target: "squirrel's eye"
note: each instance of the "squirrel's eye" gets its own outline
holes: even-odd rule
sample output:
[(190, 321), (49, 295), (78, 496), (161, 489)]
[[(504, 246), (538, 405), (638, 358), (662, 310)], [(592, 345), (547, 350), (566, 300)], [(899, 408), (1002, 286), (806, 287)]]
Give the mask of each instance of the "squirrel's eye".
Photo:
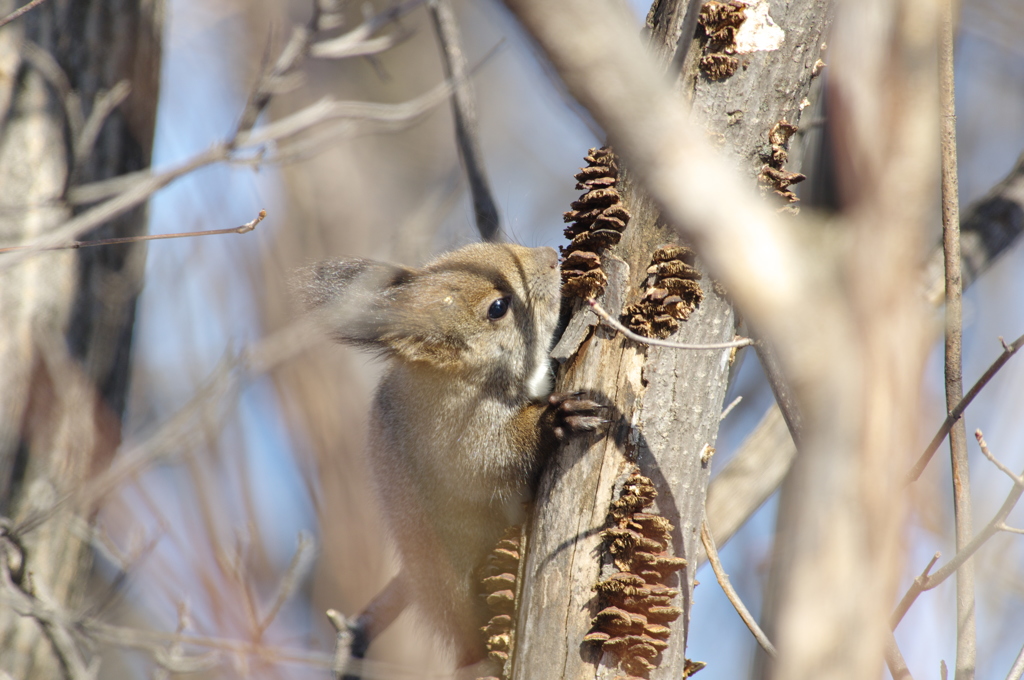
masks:
[(492, 302), (488, 309), (487, 314), (489, 320), (498, 320), (507, 314), (511, 301), (511, 297), (503, 297)]

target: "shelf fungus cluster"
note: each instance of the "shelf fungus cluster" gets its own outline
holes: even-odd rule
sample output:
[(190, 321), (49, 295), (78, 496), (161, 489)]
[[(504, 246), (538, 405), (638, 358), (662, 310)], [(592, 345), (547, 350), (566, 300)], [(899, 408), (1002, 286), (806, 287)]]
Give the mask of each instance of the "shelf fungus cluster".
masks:
[[(488, 556), (482, 571), (482, 595), (492, 616), (482, 630), (486, 640), (486, 646), (490, 660), (503, 666), (510, 657), (517, 584), (517, 576), (521, 551), (521, 527), (515, 526), (509, 528), (505, 534)], [(491, 676), (477, 680), (500, 680), (496, 677)]]
[(644, 292), (640, 300), (625, 307), (622, 318), (623, 323), (635, 332), (646, 337), (666, 338), (679, 328), (679, 321), (687, 319), (703, 299), (704, 294), (698, 282), (703, 277), (695, 265), (695, 253), (687, 246), (669, 245), (656, 250), (652, 257), (652, 262), (648, 269)]
[(784, 167), (788, 160), (788, 153), (786, 146), (790, 138), (799, 128), (782, 118), (769, 132), (769, 144), (767, 148), (762, 154), (762, 159), (765, 163), (758, 178), (762, 185), (773, 190), (774, 194), (783, 199), (786, 204), (783, 209), (795, 213), (798, 209), (790, 204), (797, 203), (799, 199), (789, 187), (806, 179), (806, 175), (787, 171)]
[(682, 611), (670, 603), (680, 592), (665, 584), (666, 580), (686, 565), (686, 560), (669, 554), (672, 526), (663, 516), (647, 511), (657, 494), (650, 479), (635, 472), (627, 479), (619, 498), (612, 503), (609, 515), (609, 526), (601, 535), (616, 570), (596, 584), (601, 609), (593, 619), (591, 632), (585, 636), (584, 641), (600, 645), (603, 651), (614, 653), (618, 658), (618, 668), (626, 674), (618, 676), (615, 680), (635, 680), (648, 678), (651, 671), (660, 663), (662, 651), (667, 647), (670, 629), (667, 625), (680, 616)]
[(601, 295), (607, 283), (607, 276), (601, 268), (601, 251), (618, 243), (630, 217), (616, 188), (619, 172), (618, 162), (611, 148), (590, 149), (586, 160), (588, 164), (575, 175), (577, 182), (576, 188), (585, 192), (564, 215), (565, 222), (570, 223), (565, 230), (565, 235), (571, 242), (561, 249), (563, 257), (562, 266), (563, 294), (585, 299)]
[(701, 72), (708, 78), (715, 81), (722, 80), (734, 74), (739, 66), (739, 59), (736, 55), (736, 35), (739, 28), (746, 18), (745, 4), (737, 0), (729, 2), (719, 2), (715, 0), (710, 0), (701, 6), (698, 22), (703, 31), (705, 37), (703, 53), (699, 63)]

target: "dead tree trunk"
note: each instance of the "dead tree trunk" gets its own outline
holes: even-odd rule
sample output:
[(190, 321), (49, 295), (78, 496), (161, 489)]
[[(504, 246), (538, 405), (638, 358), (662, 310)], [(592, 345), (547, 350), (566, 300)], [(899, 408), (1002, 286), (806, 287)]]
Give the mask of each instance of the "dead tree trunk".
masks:
[[(566, 335), (579, 334), (579, 350), (562, 366), (558, 391), (588, 390), (615, 406), (612, 428), (605, 440), (573, 443), (561, 449), (544, 476), (529, 536), (514, 657), (513, 678), (603, 678), (620, 659), (583, 640), (601, 604), (593, 588), (601, 575), (602, 541), (599, 534), (607, 525), (609, 505), (634, 464), (658, 489), (657, 510), (674, 524), (670, 552), (691, 562), (681, 574), (676, 604), (684, 613), (670, 625), (672, 633), (651, 678), (685, 678), (685, 648), (711, 455), (714, 449), (731, 359), (729, 350), (688, 351), (641, 346), (602, 327), (585, 327), (595, 319), (585, 305), (577, 305)], [(654, 48), (668, 67), (678, 72), (682, 89), (691, 95), (692, 114), (755, 183), (759, 176), (770, 191), (786, 192), (785, 152), (790, 132), (785, 123), (798, 125), (815, 74), (831, 12), (832, 0), (805, 0), (772, 7), (772, 18), (785, 34), (774, 49), (738, 54), (719, 38), (694, 40), (692, 0), (656, 1), (647, 21)], [(675, 238), (659, 221), (657, 209), (629, 179), (628, 167), (619, 188), (632, 217), (619, 244), (602, 256), (610, 283), (601, 303), (614, 316), (641, 297), (654, 250)], [(705, 276), (700, 282), (705, 299), (670, 339), (686, 343), (714, 343), (732, 340), (736, 320), (722, 290)], [(526, 10), (512, 0), (506, 4), (523, 19)]]
[[(15, 264), (0, 257), (0, 473), (0, 515), (6, 518), (0, 551), (12, 579), (6, 586), (30, 590), (59, 609), (73, 609), (81, 603), (91, 564), (86, 528), (90, 512), (67, 504), (46, 515), (38, 514), (108, 463), (120, 440), (120, 421), (125, 402), (135, 301), (141, 282), (145, 253), (142, 246), (119, 246), (39, 253)], [(0, 62), (5, 76), (0, 82), (0, 240), (5, 245), (29, 242), (55, 228), (84, 207), (73, 199), (76, 187), (149, 166), (159, 80), (162, 4), (161, 0), (51, 0), (0, 31)], [(5, 605), (0, 607), (0, 669), (17, 678), (52, 678), (69, 671), (69, 660), (55, 650), (50, 627)], [(145, 230), (145, 210), (137, 208), (87, 236), (97, 238), (138, 234)], [(13, 0), (0, 1), (0, 16), (16, 8)]]

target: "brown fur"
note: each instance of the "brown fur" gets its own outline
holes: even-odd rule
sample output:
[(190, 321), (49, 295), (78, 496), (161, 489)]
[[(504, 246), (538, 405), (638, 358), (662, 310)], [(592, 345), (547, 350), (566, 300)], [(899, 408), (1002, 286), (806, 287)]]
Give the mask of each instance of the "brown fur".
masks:
[[(453, 644), (459, 666), (479, 661), (485, 655), (480, 627), (486, 618), (477, 591), (476, 570), (507, 526), (521, 522), (542, 459), (553, 441), (550, 433), (552, 406), (545, 400), (550, 390), (548, 353), (557, 321), (560, 301), (557, 257), (553, 249), (478, 243), (442, 256), (418, 270), (363, 260), (325, 261), (309, 270), (305, 287), (306, 302), (319, 314), (337, 340), (378, 350), (392, 360), (376, 392), (371, 419), (371, 466), (380, 502), (403, 564), (402, 576), (409, 596), (445, 640)], [(493, 301), (507, 297), (511, 306), (501, 319), (487, 317)]]

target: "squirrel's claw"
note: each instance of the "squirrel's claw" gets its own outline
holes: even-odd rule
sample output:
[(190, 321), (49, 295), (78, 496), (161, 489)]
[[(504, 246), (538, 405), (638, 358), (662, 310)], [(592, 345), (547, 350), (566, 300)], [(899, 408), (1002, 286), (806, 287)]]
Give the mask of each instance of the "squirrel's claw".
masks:
[(575, 434), (583, 432), (592, 432), (602, 429), (609, 421), (601, 416), (607, 409), (601, 404), (591, 400), (581, 398), (584, 393), (580, 392), (555, 394), (549, 396), (549, 402), (553, 410), (553, 424), (552, 431), (557, 441), (562, 441)]

